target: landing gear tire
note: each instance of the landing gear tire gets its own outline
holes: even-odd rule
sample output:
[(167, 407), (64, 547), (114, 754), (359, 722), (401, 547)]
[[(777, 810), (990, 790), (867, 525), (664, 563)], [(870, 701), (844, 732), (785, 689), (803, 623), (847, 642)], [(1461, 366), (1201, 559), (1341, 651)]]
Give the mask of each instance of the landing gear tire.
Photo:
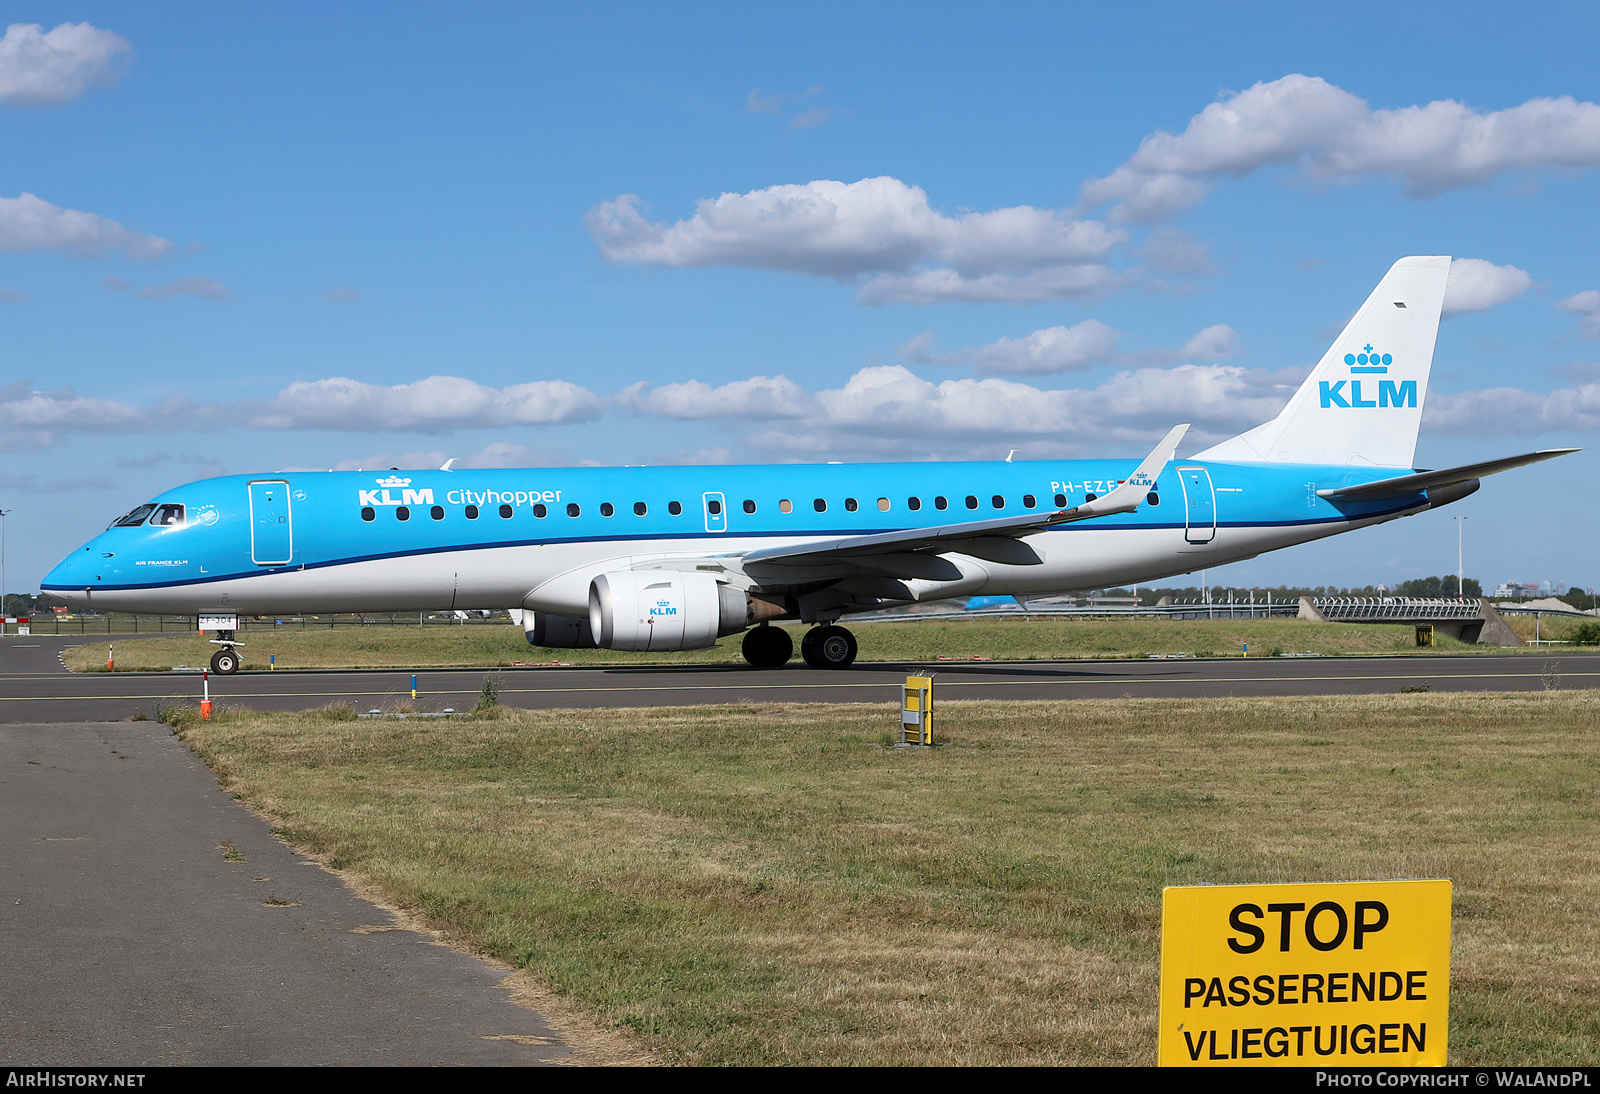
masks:
[(780, 667), (789, 661), (793, 654), (793, 642), (788, 632), (778, 627), (760, 625), (746, 632), (742, 642), (742, 655), (749, 664), (758, 668), (773, 668)]
[(219, 675), (230, 675), (235, 673), (239, 666), (239, 656), (233, 648), (225, 648), (217, 651), (213, 654), (210, 663), (211, 670)]
[(858, 645), (853, 633), (835, 624), (812, 629), (802, 638), (801, 649), (802, 656), (810, 667), (821, 669), (843, 669), (849, 667), (857, 657)]

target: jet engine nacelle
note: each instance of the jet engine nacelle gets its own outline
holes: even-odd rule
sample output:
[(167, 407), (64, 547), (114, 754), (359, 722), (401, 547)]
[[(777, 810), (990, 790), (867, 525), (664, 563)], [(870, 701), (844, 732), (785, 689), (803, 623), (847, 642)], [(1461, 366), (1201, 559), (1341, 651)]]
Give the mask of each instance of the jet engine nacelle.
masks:
[(588, 617), (577, 617), (560, 615), (539, 611), (526, 611), (521, 615), (525, 634), (530, 645), (538, 647), (569, 649), (594, 649), (596, 645)]
[(736, 633), (761, 620), (781, 613), (782, 609), (751, 597), (740, 588), (718, 583), (712, 574), (692, 571), (643, 570), (610, 572), (596, 577), (590, 585), (588, 626), (598, 646), (626, 651), (702, 649), (712, 646), (719, 636)]

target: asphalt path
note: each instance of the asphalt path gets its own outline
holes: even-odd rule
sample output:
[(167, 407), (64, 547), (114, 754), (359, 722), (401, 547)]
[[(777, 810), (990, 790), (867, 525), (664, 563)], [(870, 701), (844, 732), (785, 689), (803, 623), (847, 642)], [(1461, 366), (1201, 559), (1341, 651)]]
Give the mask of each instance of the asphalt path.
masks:
[(0, 1060), (16, 1066), (269, 1065), (514, 1065), (555, 1061), (572, 1051), (536, 1013), (510, 1002), (503, 972), (393, 924), (389, 915), (351, 892), (339, 879), (274, 839), (269, 826), (218, 789), (214, 775), (165, 726), (151, 722), (0, 725), (0, 997)]
[[(536, 709), (790, 702), (897, 702), (907, 673), (934, 672), (940, 699), (1067, 699), (1129, 696), (1180, 698), (1394, 693), (1424, 685), (1435, 691), (1540, 691), (1553, 683), (1568, 689), (1600, 686), (1600, 654), (1560, 652), (1348, 658), (1284, 657), (1122, 661), (871, 663), (840, 671), (813, 670), (797, 661), (775, 671), (736, 666), (527, 667), (502, 669), (501, 704)], [(199, 673), (68, 673), (61, 664), (58, 652), (81, 637), (0, 638), (0, 722), (124, 720), (173, 699), (197, 701), (203, 692)], [(362, 711), (389, 711), (410, 700), (412, 672), (391, 670), (244, 672), (210, 680), (212, 700), (258, 710), (296, 710), (349, 702)], [(420, 710), (469, 709), (478, 696), (485, 670), (417, 670)]]

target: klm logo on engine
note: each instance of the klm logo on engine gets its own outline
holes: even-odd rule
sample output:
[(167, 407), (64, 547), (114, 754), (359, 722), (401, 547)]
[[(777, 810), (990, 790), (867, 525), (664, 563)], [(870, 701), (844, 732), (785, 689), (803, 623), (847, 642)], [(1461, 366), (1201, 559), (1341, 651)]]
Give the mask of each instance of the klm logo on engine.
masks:
[[(391, 506), (434, 505), (433, 489), (427, 488), (414, 490), (409, 488), (412, 479), (393, 476), (376, 480), (379, 490), (358, 490), (360, 506)], [(397, 499), (390, 493), (399, 489), (401, 496)]]
[[(1353, 378), (1334, 382), (1319, 381), (1320, 407), (1325, 408), (1417, 408), (1418, 385), (1416, 380), (1393, 381), (1385, 379), (1376, 381), (1375, 397), (1369, 385), (1367, 398), (1363, 396), (1361, 379)], [(1360, 353), (1346, 353), (1343, 360), (1353, 375), (1386, 374), (1393, 361), (1392, 354), (1379, 354), (1369, 342)]]
[(655, 605), (650, 608), (649, 615), (653, 618), (674, 616), (678, 614), (677, 608), (673, 606), (669, 600), (661, 599)]

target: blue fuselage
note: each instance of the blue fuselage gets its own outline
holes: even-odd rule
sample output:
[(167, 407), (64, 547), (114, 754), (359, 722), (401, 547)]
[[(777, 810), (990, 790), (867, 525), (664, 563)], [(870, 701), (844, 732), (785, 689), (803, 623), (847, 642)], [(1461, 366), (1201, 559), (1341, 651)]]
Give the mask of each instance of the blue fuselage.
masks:
[[(1135, 468), (1135, 460), (539, 469), (230, 476), (188, 483), (152, 499), (149, 519), (107, 529), (55, 567), (40, 588), (77, 605), (106, 610), (180, 612), (228, 610), (256, 613), (531, 607), (580, 613), (590, 575), (648, 558), (731, 556), (771, 546), (1065, 509), (1110, 491)], [(1037, 532), (1029, 537), (1042, 562), (1022, 566), (978, 558), (973, 578), (947, 590), (949, 595), (1032, 593), (1122, 584), (1189, 572), (1428, 508), (1424, 493), (1364, 502), (1331, 502), (1315, 492), (1394, 476), (1394, 469), (1173, 461), (1138, 510)]]

